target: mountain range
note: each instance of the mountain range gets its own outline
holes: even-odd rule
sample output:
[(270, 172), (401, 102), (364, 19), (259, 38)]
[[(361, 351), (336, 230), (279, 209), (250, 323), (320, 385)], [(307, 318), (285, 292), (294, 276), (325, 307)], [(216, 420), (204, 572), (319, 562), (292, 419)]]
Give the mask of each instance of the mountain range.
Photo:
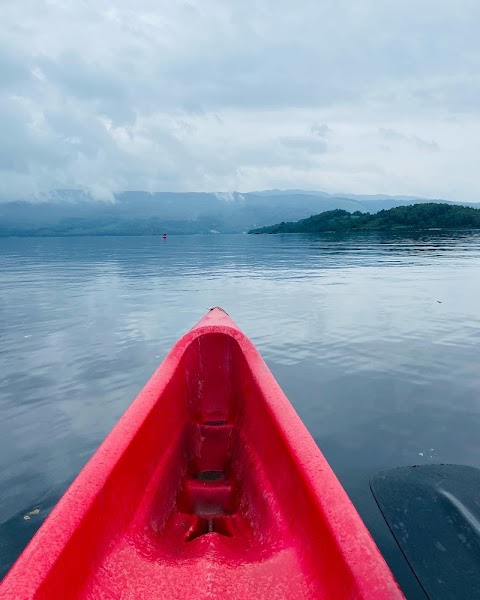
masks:
[(480, 204), (405, 196), (338, 194), (330, 194), (323, 191), (296, 190), (270, 190), (245, 193), (234, 192), (218, 193), (182, 192), (163, 192), (129, 191), (118, 193), (109, 201), (95, 199), (86, 192), (79, 190), (56, 190), (35, 200), (9, 201), (0, 202), (0, 236), (146, 235), (177, 234), (239, 233), (283, 221), (295, 221), (330, 210), (341, 209), (350, 212), (375, 213), (380, 210), (426, 202), (438, 202), (476, 207)]

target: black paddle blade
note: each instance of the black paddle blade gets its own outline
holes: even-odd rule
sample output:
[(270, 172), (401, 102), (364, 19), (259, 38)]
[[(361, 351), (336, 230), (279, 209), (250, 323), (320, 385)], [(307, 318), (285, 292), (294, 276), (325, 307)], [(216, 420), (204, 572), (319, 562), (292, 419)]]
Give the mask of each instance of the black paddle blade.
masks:
[(455, 465), (424, 465), (412, 467), (402, 467), (378, 473), (372, 478), (370, 486), (379, 507), (389, 527), (405, 557), (430, 600), (467, 600), (480, 599), (480, 470), (472, 467)]

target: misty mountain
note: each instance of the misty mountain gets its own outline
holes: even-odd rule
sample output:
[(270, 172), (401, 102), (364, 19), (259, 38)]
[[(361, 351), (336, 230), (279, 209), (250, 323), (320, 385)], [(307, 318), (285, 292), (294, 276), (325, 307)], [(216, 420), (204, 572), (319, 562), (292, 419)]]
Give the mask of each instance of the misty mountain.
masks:
[[(416, 197), (366, 196), (347, 194), (330, 194), (319, 191), (289, 190), (271, 190), (247, 193), (183, 193), (130, 191), (116, 194), (113, 201), (100, 201), (79, 190), (57, 190), (37, 201), (0, 202), (0, 236), (17, 235), (23, 236), (118, 235), (158, 235), (164, 233), (237, 233), (283, 221), (295, 221), (330, 210), (341, 209), (352, 213), (357, 211), (375, 213), (380, 210), (422, 202), (434, 201)], [(444, 200), (435, 201), (468, 206), (479, 206), (473, 203), (456, 203)]]

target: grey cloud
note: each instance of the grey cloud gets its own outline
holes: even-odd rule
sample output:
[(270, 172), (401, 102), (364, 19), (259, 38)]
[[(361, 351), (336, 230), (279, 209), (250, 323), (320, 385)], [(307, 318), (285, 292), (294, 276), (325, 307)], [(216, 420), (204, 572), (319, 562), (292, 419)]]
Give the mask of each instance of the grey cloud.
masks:
[(303, 150), (310, 153), (315, 154), (322, 154), (327, 152), (327, 145), (325, 141), (321, 139), (304, 136), (293, 136), (291, 137), (285, 137), (280, 139), (280, 143), (288, 148), (295, 150)]
[(332, 131), (328, 125), (324, 124), (313, 124), (310, 129), (313, 134), (319, 137), (326, 137)]
[(427, 151), (434, 152), (439, 150), (439, 146), (437, 142), (430, 140), (425, 140), (414, 135), (406, 135), (399, 132), (393, 129), (387, 128), (380, 128), (379, 132), (383, 139), (392, 142), (404, 142), (416, 145), (419, 149)]
[(428, 106), (436, 106), (441, 105), (454, 113), (474, 113), (480, 111), (480, 78), (477, 72), (468, 74), (460, 74), (452, 78), (448, 81), (440, 81), (427, 82), (418, 85), (413, 94), (419, 101)]
[(27, 173), (31, 165), (36, 165), (40, 168), (49, 167), (52, 163), (60, 166), (68, 163), (68, 158), (59, 147), (59, 140), (49, 129), (44, 127), (42, 122), (36, 123), (29, 111), (28, 107), (19, 103), (11, 104), (3, 99), (0, 102), (0, 171), (13, 171), (19, 173)]
[(5, 90), (16, 86), (20, 86), (29, 80), (32, 76), (28, 57), (24, 55), (21, 49), (10, 48), (7, 46), (0, 51), (0, 90)]
[(81, 102), (95, 103), (96, 112), (106, 115), (118, 124), (134, 123), (136, 114), (133, 109), (135, 103), (129, 92), (129, 82), (126, 74), (118, 71), (110, 66), (103, 66), (96, 63), (88, 63), (77, 54), (70, 52), (62, 54), (57, 60), (45, 58), (38, 60), (38, 64), (50, 85), (54, 85), (57, 89), (67, 97), (77, 99)]
[[(480, 192), (471, 163), (480, 130), (479, 92), (480, 43), (477, 33), (480, 5), (472, 0), (426, 0), (422, 3), (369, 0), (326, 2), (304, 0), (300, 7), (286, 0), (236, 1), (191, 0), (180, 4), (159, 0), (85, 0), (81, 2), (46, 2), (20, 0), (2, 5), (0, 64), (0, 190), (14, 197), (35, 189), (45, 190), (70, 185), (113, 191), (128, 189), (256, 189), (281, 185), (323, 187), (335, 192), (347, 181), (354, 191), (446, 195), (445, 189), (472, 196)], [(448, 159), (458, 161), (452, 170), (443, 168)], [(365, 166), (364, 158), (380, 167), (373, 171)], [(383, 152), (373, 131), (390, 150)], [(414, 133), (402, 134), (405, 122)], [(445, 148), (464, 148), (451, 154)]]
[(67, 52), (59, 56), (57, 60), (42, 58), (37, 62), (49, 81), (58, 86), (69, 95), (83, 100), (104, 99), (118, 98), (121, 102), (126, 95), (127, 85), (116, 72), (94, 63), (88, 63), (77, 54), (72, 52)]
[(111, 152), (115, 152), (116, 146), (101, 120), (95, 116), (86, 116), (72, 105), (69, 112), (57, 109), (44, 111), (45, 121), (51, 132), (56, 136), (58, 141), (70, 149), (69, 152), (82, 155), (88, 158), (95, 158), (101, 150)]

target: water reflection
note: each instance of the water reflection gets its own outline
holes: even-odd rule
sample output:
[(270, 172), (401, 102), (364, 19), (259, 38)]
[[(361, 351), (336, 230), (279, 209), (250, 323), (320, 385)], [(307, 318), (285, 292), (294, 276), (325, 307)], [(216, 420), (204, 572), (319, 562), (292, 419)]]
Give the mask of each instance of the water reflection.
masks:
[[(155, 238), (0, 239), (0, 523), (7, 522), (10, 535), (23, 510), (47, 497), (41, 518), (107, 433), (174, 342), (212, 305), (223, 305), (242, 329), (253, 339), (397, 569), (403, 568), (386, 540), (368, 489), (368, 478), (376, 470), (398, 465), (435, 461), (480, 465), (479, 421), (480, 417), (478, 355), (480, 344), (480, 236), (476, 233), (427, 232), (406, 237), (382, 235), (268, 236), (170, 236), (167, 241)], [(4, 571), (15, 555), (13, 550), (0, 566)]]

